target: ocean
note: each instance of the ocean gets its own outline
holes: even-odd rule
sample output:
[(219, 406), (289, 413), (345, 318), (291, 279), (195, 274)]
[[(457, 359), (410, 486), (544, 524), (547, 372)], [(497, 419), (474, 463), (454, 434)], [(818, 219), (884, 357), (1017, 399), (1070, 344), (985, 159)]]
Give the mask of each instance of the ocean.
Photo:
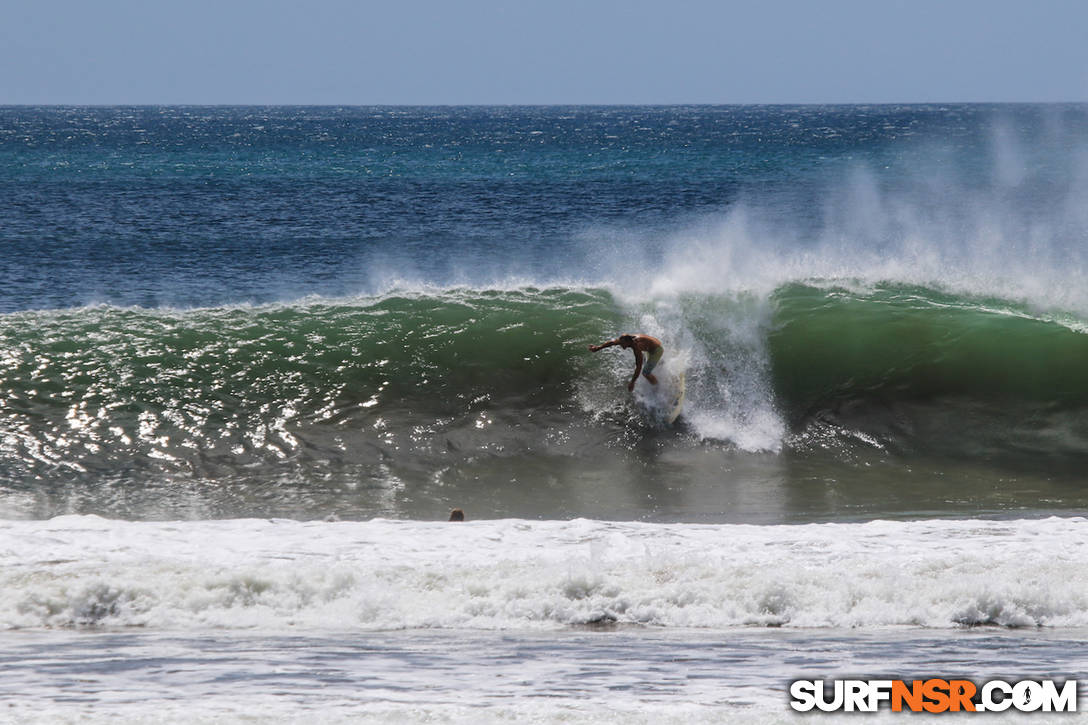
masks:
[[(795, 721), (788, 693), (794, 679), (1077, 679), (1088, 682), (1088, 105), (898, 105), (893, 106), (441, 107), (0, 107), (0, 720), (15, 722), (300, 722), (766, 723)], [(688, 381), (682, 416), (668, 425), (660, 391), (643, 379), (628, 393), (634, 358), (623, 349), (587, 350), (624, 332), (653, 334), (666, 348), (657, 376)], [(1074, 714), (1032, 714), (1031, 722), (1068, 721)]]

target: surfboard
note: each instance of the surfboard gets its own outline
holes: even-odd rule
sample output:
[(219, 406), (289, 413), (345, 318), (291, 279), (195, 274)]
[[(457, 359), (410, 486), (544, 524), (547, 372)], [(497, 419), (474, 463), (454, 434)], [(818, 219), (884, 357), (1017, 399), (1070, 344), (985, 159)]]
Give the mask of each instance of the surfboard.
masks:
[(670, 388), (665, 419), (668, 424), (673, 424), (680, 414), (683, 406), (685, 395), (685, 373), (682, 371), (672, 378)]

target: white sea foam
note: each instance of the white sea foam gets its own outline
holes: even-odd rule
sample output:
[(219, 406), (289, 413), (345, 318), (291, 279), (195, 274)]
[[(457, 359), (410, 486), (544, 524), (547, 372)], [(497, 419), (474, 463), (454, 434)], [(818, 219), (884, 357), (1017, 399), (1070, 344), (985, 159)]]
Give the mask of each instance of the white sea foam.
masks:
[(90, 516), (66, 516), (47, 521), (11, 521), (0, 524), (0, 628), (103, 626), (196, 629), (214, 628), (393, 629), (411, 628), (550, 629), (599, 621), (667, 627), (725, 628), (751, 626), (780, 626), (801, 628), (910, 626), (943, 627), (984, 624), (1020, 627), (1088, 626), (1088, 573), (1084, 569), (1088, 524), (1083, 518), (1007, 521), (933, 521), (768, 526), (619, 523), (584, 520), (539, 522), (507, 520), (455, 524), (392, 521), (304, 523), (286, 520), (247, 520), (165, 523), (112, 521)]
[(660, 297), (642, 305), (637, 328), (666, 340), (665, 369), (686, 371), (688, 382), (683, 421), (701, 438), (730, 442), (745, 451), (780, 451), (788, 427), (777, 410), (770, 375), (770, 359), (767, 349), (767, 333), (771, 326), (772, 307), (768, 298), (745, 295), (730, 300), (713, 295), (706, 297)]

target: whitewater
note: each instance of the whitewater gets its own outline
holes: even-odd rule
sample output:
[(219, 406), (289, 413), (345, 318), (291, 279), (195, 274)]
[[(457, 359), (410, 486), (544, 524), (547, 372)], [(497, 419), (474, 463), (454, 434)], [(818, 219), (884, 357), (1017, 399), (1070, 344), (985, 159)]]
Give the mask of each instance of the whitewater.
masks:
[(198, 522), (116, 522), (92, 516), (65, 516), (46, 521), (5, 523), (0, 529), (5, 679), (0, 691), (17, 722), (250, 720), (289, 722), (303, 716), (328, 721), (524, 721), (609, 722), (619, 713), (638, 722), (706, 721), (775, 722), (784, 720), (786, 683), (791, 679), (930, 671), (998, 679), (1026, 672), (1065, 678), (1088, 663), (1088, 601), (1084, 570), (1084, 518), (996, 521), (957, 520), (773, 526), (505, 520), (474, 522), (231, 520)]
[(748, 626), (810, 628), (1003, 626), (1008, 627), (1088, 627), (1088, 589), (1083, 569), (1085, 520), (1079, 517), (1008, 521), (933, 521), (781, 526), (648, 524), (633, 522), (496, 520), (458, 524), (399, 521), (319, 522), (233, 520), (191, 523), (118, 522), (87, 516), (61, 516), (45, 522), (11, 522), (3, 525), (4, 615), (0, 628), (150, 627), (156, 630), (228, 629), (381, 631), (410, 629), (555, 630), (574, 625), (725, 629)]

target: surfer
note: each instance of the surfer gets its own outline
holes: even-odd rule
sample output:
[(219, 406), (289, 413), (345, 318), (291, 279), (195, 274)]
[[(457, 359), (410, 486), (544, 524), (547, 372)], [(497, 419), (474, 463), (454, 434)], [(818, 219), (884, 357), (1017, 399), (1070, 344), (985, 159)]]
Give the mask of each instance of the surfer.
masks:
[(597, 345), (588, 346), (590, 351), (597, 352), (605, 348), (617, 345), (625, 349), (632, 349), (634, 354), (636, 367), (634, 374), (628, 386), (628, 391), (633, 391), (635, 383), (641, 373), (652, 384), (657, 385), (657, 378), (651, 373), (662, 358), (664, 350), (662, 343), (658, 339), (648, 335), (640, 334), (636, 335), (624, 334), (613, 340)]

